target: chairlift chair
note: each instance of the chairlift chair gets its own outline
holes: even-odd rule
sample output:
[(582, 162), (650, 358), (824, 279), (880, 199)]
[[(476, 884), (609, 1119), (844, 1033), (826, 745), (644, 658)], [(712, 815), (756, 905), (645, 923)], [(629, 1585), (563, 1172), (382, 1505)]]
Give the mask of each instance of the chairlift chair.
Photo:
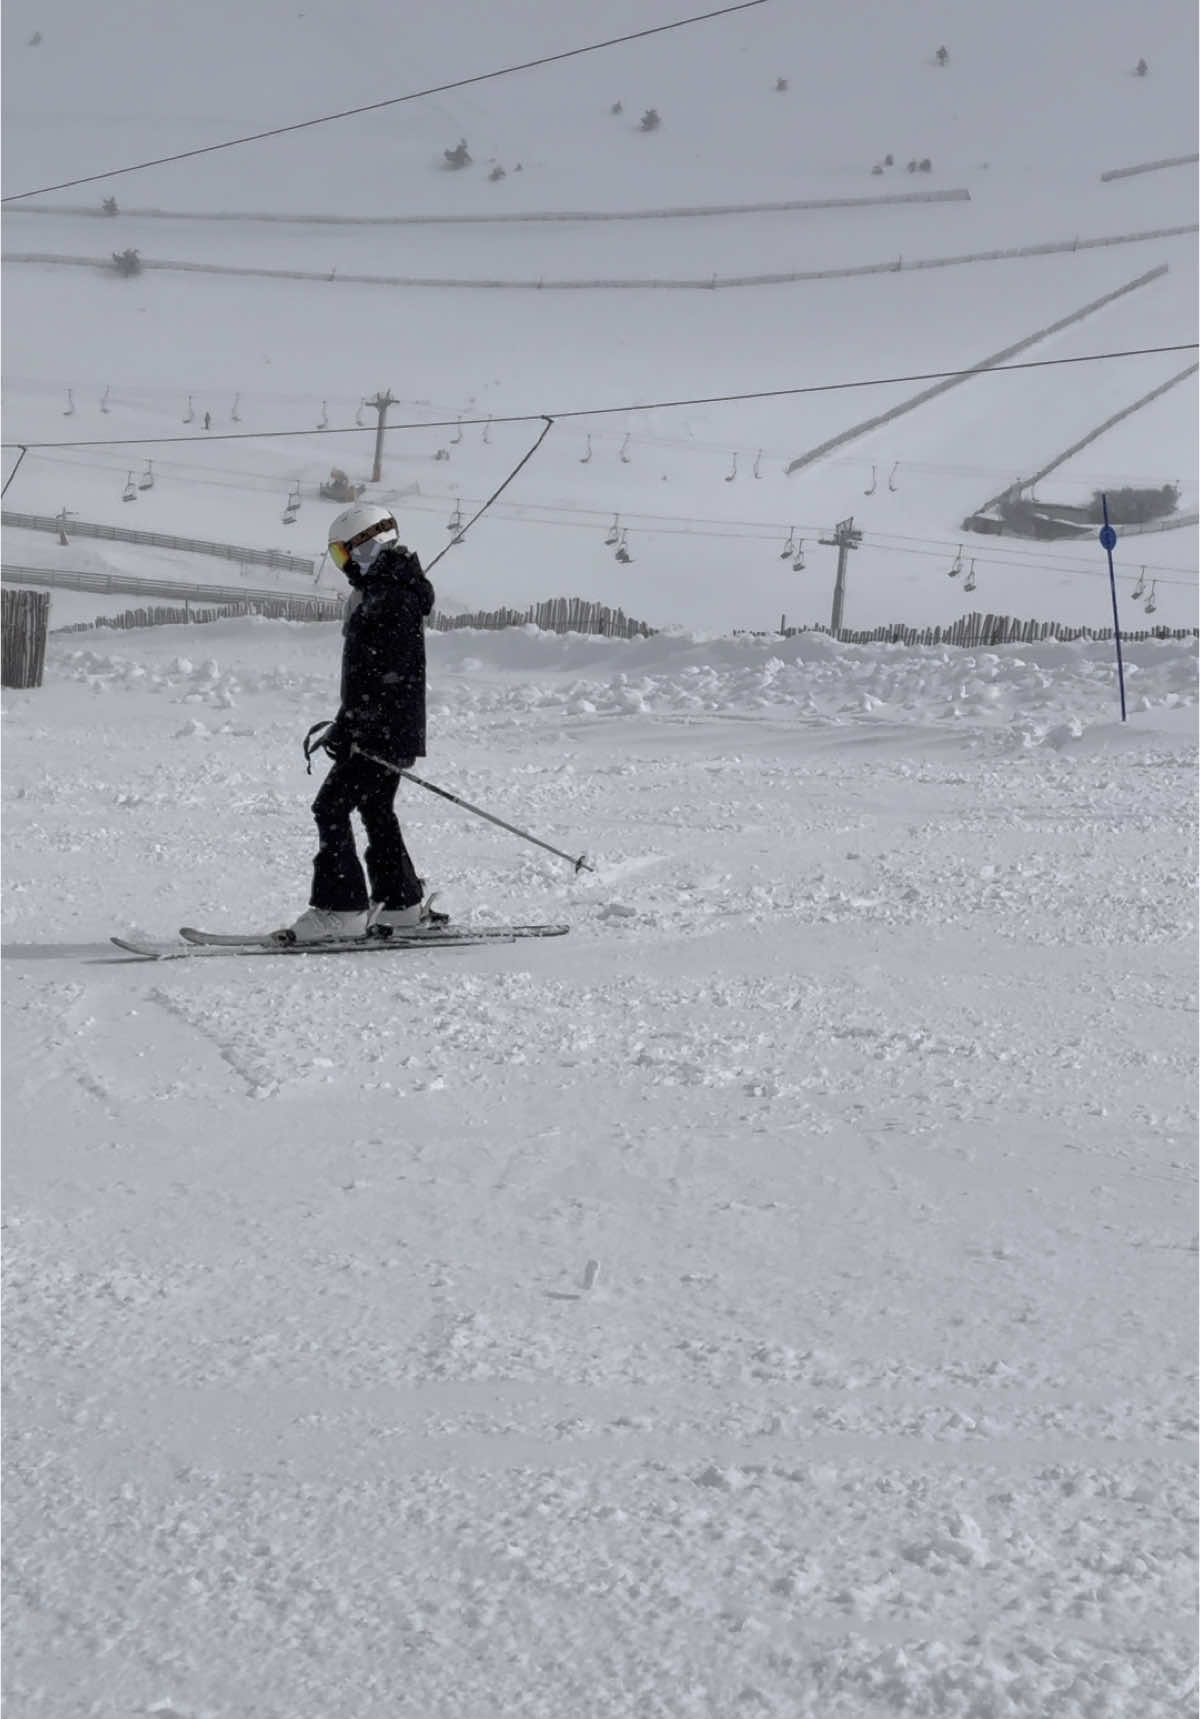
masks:
[(134, 481), (133, 472), (128, 472), (126, 483), (121, 499), (125, 502), (137, 501), (137, 487)]
[(62, 415), (74, 415), (75, 411), (75, 407), (72, 390), (68, 387), (67, 394), (68, 404)]
[(490, 444), (490, 430), (493, 417), (489, 414), (484, 426), (482, 437), (483, 444)]
[(888, 490), (895, 493), (899, 486), (894, 482), (900, 461), (894, 463), (888, 479)]
[(325, 429), (328, 425), (327, 402), (323, 399), (321, 417), (317, 426), (318, 429)]
[(619, 518), (619, 514), (614, 514), (613, 522), (604, 540), (606, 545), (612, 546), (618, 543), (620, 537)]
[(447, 530), (457, 533), (461, 528), (463, 523), (461, 507), (456, 501), (454, 513), (447, 525)]
[(139, 490), (150, 490), (154, 485), (154, 479), (152, 469), (152, 461), (148, 459), (146, 463), (146, 468), (138, 482), (138, 486)]
[(872, 476), (870, 486), (863, 492), (865, 496), (870, 496), (875, 493), (877, 486), (877, 474), (876, 467), (873, 463), (872, 468)]
[(187, 409), (182, 421), (185, 424), (191, 423), (194, 419), (194, 409), (192, 395), (187, 396)]
[(962, 548), (960, 544), (957, 550), (954, 562), (948, 571), (948, 577), (953, 578), (957, 577), (962, 573), (963, 561)]
[(793, 570), (799, 572), (804, 570), (806, 565), (804, 555), (804, 541), (802, 538), (797, 545), (795, 554), (792, 564)]
[(282, 515), (282, 523), (286, 525), (293, 525), (296, 521), (296, 511), (289, 505), (284, 508)]
[(619, 562), (626, 564), (632, 562), (633, 558), (629, 553), (626, 544), (626, 530), (623, 528), (620, 534), (620, 540), (615, 552), (615, 559)]
[(107, 384), (100, 402), (100, 411), (105, 414), (108, 414), (110, 410), (108, 403), (110, 392), (110, 388)]
[(456, 419), (456, 427), (454, 436), (450, 439), (452, 445), (456, 445), (462, 442), (463, 438), (461, 417)]
[(781, 559), (792, 559), (797, 552), (794, 534), (794, 527), (789, 527), (788, 537), (783, 548), (779, 553)]
[(1145, 594), (1145, 570), (1144, 565), (1140, 570), (1137, 583), (1131, 594), (1133, 600), (1140, 600)]
[(592, 450), (590, 434), (586, 436), (586, 450), (584, 456), (581, 456), (578, 463), (590, 463), (592, 456)]
[(231, 413), (231, 421), (235, 423), (240, 423), (240, 418), (238, 409), (240, 402), (240, 393), (235, 395), (232, 406)]
[(622, 463), (630, 463), (630, 457), (628, 449), (631, 438), (630, 434), (626, 433), (619, 453), (619, 457)]
[(964, 581), (963, 588), (964, 592), (969, 592), (976, 589), (975, 568), (975, 561), (972, 557), (967, 577)]
[(724, 481), (728, 483), (735, 481), (737, 474), (737, 454), (735, 451), (732, 456), (731, 470), (726, 476)]
[(1154, 613), (1157, 608), (1156, 595), (1156, 586), (1157, 580), (1152, 582), (1150, 591), (1144, 606), (1145, 613), (1150, 614)]
[(761, 478), (761, 469), (762, 450), (759, 449), (755, 458), (752, 475), (756, 480)]

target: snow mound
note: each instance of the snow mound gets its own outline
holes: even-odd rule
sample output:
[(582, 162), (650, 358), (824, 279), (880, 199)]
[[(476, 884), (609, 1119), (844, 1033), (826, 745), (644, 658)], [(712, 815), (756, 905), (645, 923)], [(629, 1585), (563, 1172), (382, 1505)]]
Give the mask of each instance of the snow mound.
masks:
[[(819, 635), (707, 635), (682, 632), (626, 641), (579, 634), (557, 635), (528, 626), (492, 632), (465, 630), (428, 637), (432, 728), (443, 737), (460, 725), (521, 720), (532, 712), (579, 721), (636, 716), (683, 718), (760, 717), (810, 730), (924, 728), (990, 733), (1015, 749), (1044, 745), (1068, 753), (1088, 732), (1120, 722), (1115, 654), (1105, 642), (1048, 643), (969, 651), (948, 647), (846, 646)], [(195, 629), (166, 628), (122, 636), (120, 651), (51, 643), (51, 673), (83, 682), (98, 692), (132, 688), (162, 693), (174, 701), (227, 710), (244, 698), (269, 693), (314, 711), (335, 701), (340, 639), (336, 626), (257, 621), (217, 623), (203, 635), (214, 654), (198, 662), (178, 650), (180, 634), (194, 647)], [(1190, 639), (1139, 642), (1125, 647), (1126, 697), (1138, 731), (1164, 727), (1179, 735), (1191, 732), (1197, 697), (1197, 644)]]

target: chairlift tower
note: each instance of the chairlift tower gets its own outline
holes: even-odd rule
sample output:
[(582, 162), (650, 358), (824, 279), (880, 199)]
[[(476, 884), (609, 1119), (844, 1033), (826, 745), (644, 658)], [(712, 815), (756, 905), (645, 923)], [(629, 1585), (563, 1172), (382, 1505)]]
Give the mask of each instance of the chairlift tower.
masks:
[(378, 416), (374, 461), (371, 480), (373, 484), (381, 482), (383, 442), (386, 412), (389, 406), (397, 402), (388, 389), (377, 393), (374, 398), (364, 400), (363, 404), (377, 412)]
[(856, 529), (852, 517), (837, 523), (830, 538), (822, 538), (818, 541), (823, 545), (838, 547), (838, 560), (832, 606), (830, 629), (833, 636), (838, 636), (841, 630), (845, 598), (846, 574), (849, 552), (861, 546), (863, 532)]

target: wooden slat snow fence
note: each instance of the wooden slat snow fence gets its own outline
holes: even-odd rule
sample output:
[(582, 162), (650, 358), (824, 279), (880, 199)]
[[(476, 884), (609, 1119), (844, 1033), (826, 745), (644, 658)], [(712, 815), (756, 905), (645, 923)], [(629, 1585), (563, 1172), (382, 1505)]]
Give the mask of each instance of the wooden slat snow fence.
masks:
[(223, 607), (243, 605), (258, 613), (262, 605), (274, 602), (297, 602), (314, 606), (323, 612), (303, 615), (304, 619), (336, 619), (341, 613), (340, 599), (333, 596), (311, 596), (306, 592), (201, 584), (170, 579), (150, 580), (119, 573), (99, 573), (82, 570), (52, 569), (4, 563), (0, 568), (0, 579), (5, 584), (67, 589), (105, 595), (120, 594), (144, 598), (165, 598), (172, 601)]
[(5, 590), (2, 594), (2, 684), (11, 688), (37, 688), (42, 684), (50, 599), (47, 592)]
[(543, 630), (558, 633), (574, 632), (624, 638), (651, 636), (657, 630), (644, 623), (628, 618), (623, 611), (577, 599), (555, 598), (523, 610), (508, 608), (450, 616), (434, 611), (427, 622), (430, 630), (447, 631), (469, 628), (492, 630), (532, 624)]
[(343, 611), (332, 603), (314, 599), (269, 598), (256, 601), (233, 603), (212, 607), (199, 607), (187, 602), (183, 607), (165, 606), (143, 607), (55, 629), (56, 634), (89, 631), (99, 628), (122, 630), (177, 624), (205, 624), (224, 619), (255, 615), (267, 618), (306, 622), (338, 619)]
[[(70, 538), (87, 537), (195, 553), (244, 564), (264, 565), (275, 569), (298, 572), (310, 577), (315, 573), (312, 559), (299, 557), (277, 550), (262, 549), (138, 530), (71, 518), (67, 527)], [(0, 521), (3, 526), (58, 534), (63, 530), (60, 518), (3, 510)]]
[[(655, 630), (626, 616), (623, 611), (577, 599), (556, 598), (521, 610), (510, 608), (448, 616), (434, 609), (427, 622), (428, 629), (441, 632), (471, 628), (490, 630), (533, 624), (545, 631), (584, 633), (623, 638), (651, 635)], [(298, 621), (324, 621), (340, 619), (345, 612), (341, 603), (330, 600), (302, 598), (268, 597), (201, 607), (189, 602), (182, 606), (142, 607), (119, 614), (61, 628), (55, 632), (77, 632), (99, 627), (126, 629), (173, 624), (202, 624), (220, 619), (252, 614)]]
[[(909, 257), (902, 254), (874, 262), (830, 268), (745, 275), (690, 277), (594, 277), (572, 278), (520, 277), (516, 278), (403, 276), (352, 273), (336, 268), (318, 271), (173, 260), (140, 259), (142, 271), (184, 272), (212, 276), (319, 282), (339, 286), (356, 285), (440, 290), (481, 289), (556, 291), (601, 290), (715, 290), (789, 284), (948, 268), (1155, 241), (1196, 233), (1196, 222), (1091, 238), (1077, 236), (1038, 244), (935, 257)], [(91, 257), (53, 253), (4, 251), (0, 263), (73, 267), (113, 273), (112, 257)]]
[[(370, 215), (249, 211), (203, 211), (166, 209), (158, 207), (126, 207), (122, 212), (125, 217), (200, 222), (242, 222), (365, 227), (395, 226), (625, 222), (827, 210), (922, 203), (970, 202), (970, 191), (964, 187), (947, 189), (816, 199), (667, 207), (627, 210), (569, 210), (510, 213), (437, 213)], [(40, 204), (24, 202), (12, 206), (17, 215), (83, 216), (107, 219), (102, 205)]]
[[(910, 646), (947, 646), (975, 649), (1005, 644), (1087, 640), (1112, 641), (1112, 629), (1079, 627), (973, 612), (946, 627), (912, 628), (896, 623), (865, 630), (841, 629), (836, 642), (852, 645), (888, 643)], [(556, 598), (524, 609), (506, 608), (455, 615), (432, 611), (427, 623), (428, 630), (443, 632), (466, 629), (499, 630), (533, 624), (545, 632), (574, 632), (620, 638), (651, 637), (658, 630), (626, 616), (623, 611), (577, 599)], [(252, 614), (298, 621), (328, 621), (342, 618), (342, 605), (322, 599), (271, 597), (204, 607), (194, 605), (145, 607), (55, 630), (66, 634), (102, 627), (121, 629), (174, 624), (196, 624)], [(1200, 637), (1200, 628), (1159, 628), (1121, 631), (1123, 641), (1173, 640)], [(833, 637), (826, 625), (788, 626), (784, 615), (777, 633), (759, 635), (792, 637), (809, 632)], [(10, 598), (35, 597), (48, 603), (47, 593), (5, 592), (5, 660), (7, 676)]]
[(1195, 164), (1200, 160), (1200, 155), (1193, 153), (1169, 158), (1163, 158), (1122, 168), (1102, 172), (1099, 179), (1103, 182), (1110, 182), (1133, 176), (1154, 172), (1179, 166)]
[[(1088, 641), (1112, 641), (1113, 628), (1073, 627), (1054, 622), (1024, 621), (1005, 616), (973, 612), (963, 616), (949, 627), (910, 628), (899, 624), (886, 625), (867, 630), (841, 630), (836, 636), (838, 643), (856, 645), (895, 643), (911, 646), (945, 645), (973, 649), (1016, 643), (1030, 644), (1048, 640), (1060, 642)], [(1128, 641), (1179, 639), (1200, 636), (1200, 628), (1157, 628), (1131, 631), (1121, 628), (1121, 638)], [(809, 626), (787, 627), (783, 617), (780, 632), (790, 638), (800, 633), (819, 633), (832, 636), (828, 627), (818, 623)]]

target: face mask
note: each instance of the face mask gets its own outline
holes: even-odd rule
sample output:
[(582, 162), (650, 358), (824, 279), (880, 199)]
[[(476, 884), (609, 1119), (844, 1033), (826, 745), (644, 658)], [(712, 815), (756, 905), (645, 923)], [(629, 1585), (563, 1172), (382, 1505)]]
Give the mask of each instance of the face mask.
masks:
[(376, 536), (355, 547), (353, 554), (353, 562), (361, 575), (367, 574), (374, 562), (386, 547), (390, 546), (383, 537)]

